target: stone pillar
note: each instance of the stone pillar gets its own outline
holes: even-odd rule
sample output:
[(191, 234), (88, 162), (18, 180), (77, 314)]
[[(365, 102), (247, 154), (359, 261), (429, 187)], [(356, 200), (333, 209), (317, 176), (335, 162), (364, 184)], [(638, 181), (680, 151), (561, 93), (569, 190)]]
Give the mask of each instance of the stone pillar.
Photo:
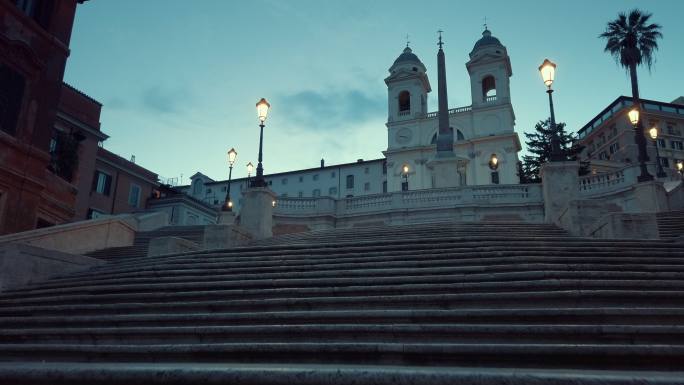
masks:
[(579, 163), (575, 161), (569, 161), (567, 162), (547, 162), (541, 168), (542, 187), (543, 193), (545, 217), (545, 222), (550, 223), (558, 223), (560, 218), (568, 207), (569, 202), (577, 199), (579, 194), (579, 179), (578, 175), (579, 167)]
[(657, 181), (653, 181), (641, 182), (634, 185), (634, 194), (637, 202), (638, 212), (645, 213), (655, 213), (669, 210), (667, 195), (662, 182)]
[(272, 237), (273, 217), (273, 207), (272, 202), (277, 199), (275, 193), (266, 187), (255, 187), (249, 189), (243, 193), (243, 201), (240, 213), (240, 226), (251, 234), (254, 239), (260, 239)]

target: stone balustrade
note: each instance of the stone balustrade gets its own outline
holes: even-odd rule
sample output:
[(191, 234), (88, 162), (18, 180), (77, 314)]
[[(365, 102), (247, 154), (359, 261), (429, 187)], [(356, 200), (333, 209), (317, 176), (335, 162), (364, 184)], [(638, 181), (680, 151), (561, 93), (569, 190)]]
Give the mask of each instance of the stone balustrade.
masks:
[(344, 216), (371, 213), (383, 211), (409, 209), (451, 207), (485, 204), (518, 204), (523, 205), (531, 203), (540, 204), (542, 200), (541, 185), (503, 185), (469, 186), (453, 188), (418, 190), (397, 192), (345, 198), (339, 200), (328, 197), (306, 198), (279, 198), (273, 213), (280, 216), (300, 216), (317, 215)]
[(613, 171), (600, 173), (579, 178), (579, 183), (578, 187), (580, 195), (584, 197), (590, 196), (601, 195), (615, 192), (626, 188), (636, 183), (639, 170), (639, 166), (629, 166)]

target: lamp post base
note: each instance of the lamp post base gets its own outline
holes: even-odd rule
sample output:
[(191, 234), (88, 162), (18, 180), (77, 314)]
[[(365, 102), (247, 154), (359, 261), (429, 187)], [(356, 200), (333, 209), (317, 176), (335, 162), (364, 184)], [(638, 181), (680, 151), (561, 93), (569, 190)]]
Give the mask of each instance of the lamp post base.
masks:
[(252, 187), (244, 192), (243, 202), (240, 213), (240, 226), (246, 230), (252, 235), (253, 239), (260, 239), (272, 237), (273, 218), (273, 202), (276, 198), (276, 194), (269, 189), (264, 187)]

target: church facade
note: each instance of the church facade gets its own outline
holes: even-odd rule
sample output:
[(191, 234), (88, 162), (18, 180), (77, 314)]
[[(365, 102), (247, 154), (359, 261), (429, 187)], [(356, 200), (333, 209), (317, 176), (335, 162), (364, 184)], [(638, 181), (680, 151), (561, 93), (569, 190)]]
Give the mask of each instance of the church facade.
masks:
[[(425, 66), (408, 45), (389, 68), (389, 75), (385, 80), (388, 92), (387, 148), (383, 151), (384, 158), (332, 166), (265, 175), (268, 185), (278, 196), (291, 198), (320, 196), (338, 199), (399, 191), (403, 189), (416, 190), (446, 187), (520, 183), (517, 174), (518, 153), (521, 149), (519, 138), (514, 129), (515, 117), (512, 105), (509, 80), (512, 75), (511, 63), (505, 46), (486, 29), (471, 51), (466, 67), (469, 74), (472, 104), (464, 107), (448, 108), (444, 53), (440, 46), (438, 71), (441, 109), (429, 113), (428, 95), (432, 90)], [(219, 208), (224, 200), (228, 181), (215, 181), (198, 172), (192, 177), (190, 185), (181, 187), (182, 192)], [(236, 211), (240, 206), (241, 192), (246, 186), (247, 180), (238, 179), (232, 181), (231, 196)], [(370, 174), (374, 177), (362, 183), (353, 183)], [(443, 151), (437, 151), (441, 140)], [(315, 177), (319, 174), (334, 177)]]

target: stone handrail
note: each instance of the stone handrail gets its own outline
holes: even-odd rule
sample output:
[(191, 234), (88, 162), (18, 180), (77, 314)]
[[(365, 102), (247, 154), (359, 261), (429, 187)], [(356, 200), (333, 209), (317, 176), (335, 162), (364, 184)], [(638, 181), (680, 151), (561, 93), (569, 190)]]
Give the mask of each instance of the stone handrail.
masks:
[(537, 184), (530, 185), (495, 185), (419, 190), (405, 191), (346, 198), (337, 200), (329, 197), (307, 198), (278, 198), (274, 213), (278, 215), (293, 215), (297, 216), (312, 215), (333, 215), (342, 216), (393, 210), (400, 210), (431, 207), (451, 207), (492, 203), (513, 204), (542, 203), (541, 185)]
[(587, 196), (604, 194), (620, 190), (636, 183), (636, 178), (639, 171), (638, 166), (629, 165), (630, 166), (615, 170), (582, 177), (579, 178), (579, 183), (578, 188), (581, 196)]
[[(451, 115), (470, 111), (472, 110), (472, 106), (463, 106), (461, 107), (454, 108), (448, 110), (450, 116)], [(433, 111), (435, 112), (430, 112), (424, 115), (425, 118), (432, 118), (437, 117), (438, 113), (438, 111)]]

